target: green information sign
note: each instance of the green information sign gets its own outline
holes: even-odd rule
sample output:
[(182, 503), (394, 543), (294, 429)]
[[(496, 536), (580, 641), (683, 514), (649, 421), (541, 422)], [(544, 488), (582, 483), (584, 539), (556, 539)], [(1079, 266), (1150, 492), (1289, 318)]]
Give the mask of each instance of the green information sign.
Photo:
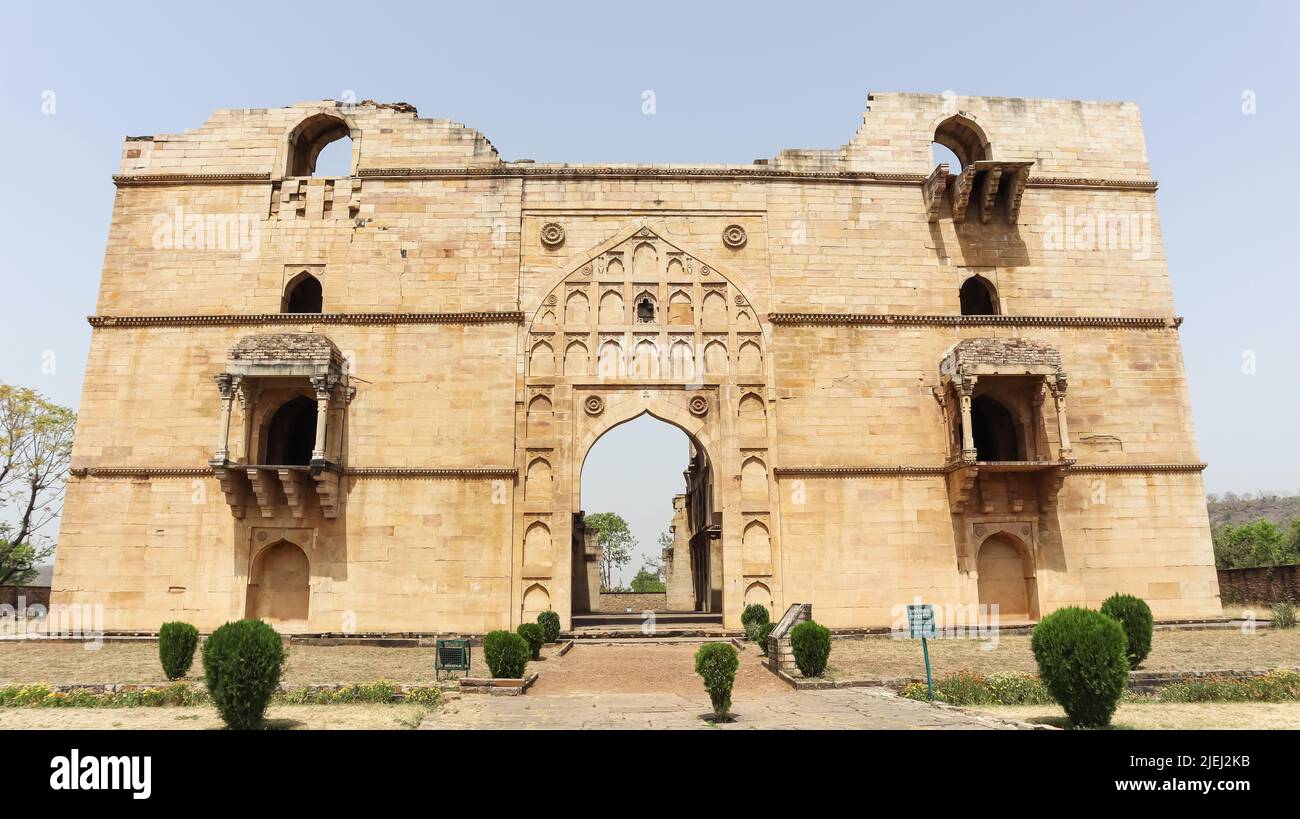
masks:
[(921, 638), (926, 673), (929, 702), (934, 703), (934, 689), (929, 656), (927, 639), (936, 637), (933, 606), (929, 604), (909, 604), (907, 608), (908, 616), (909, 637), (913, 639)]

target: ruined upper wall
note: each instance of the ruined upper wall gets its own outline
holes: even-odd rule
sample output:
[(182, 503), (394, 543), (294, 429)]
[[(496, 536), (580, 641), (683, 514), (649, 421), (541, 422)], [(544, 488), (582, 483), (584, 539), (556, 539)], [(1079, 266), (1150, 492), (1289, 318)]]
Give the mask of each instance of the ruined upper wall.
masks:
[[(1129, 102), (1030, 99), (932, 94), (870, 93), (862, 127), (848, 144), (836, 149), (787, 149), (771, 160), (758, 163), (779, 171), (826, 173), (853, 172), (927, 174), (934, 168), (931, 147), (941, 123), (958, 115), (987, 142), (989, 160), (1033, 160), (1032, 176), (1138, 181), (1151, 179), (1138, 106)], [(204, 126), (178, 134), (126, 138), (119, 173), (126, 175), (185, 174), (265, 174), (276, 180), (288, 174), (291, 136), (309, 118), (323, 114), (346, 121), (353, 143), (352, 175), (361, 170), (506, 167), (490, 142), (478, 131), (447, 120), (419, 118), (414, 107), (404, 103), (381, 104), (369, 100), (352, 105), (325, 100), (272, 109), (233, 109), (217, 111)], [(535, 169), (554, 168), (613, 167), (568, 164), (530, 166)], [(715, 168), (753, 169), (753, 165), (711, 165)], [(626, 167), (704, 167), (692, 165)]]
[(283, 178), (288, 170), (291, 134), (304, 122), (316, 115), (336, 117), (347, 124), (353, 145), (352, 175), (361, 169), (387, 168), (478, 167), (499, 165), (501, 160), (492, 144), (478, 131), (447, 120), (418, 118), (415, 107), (402, 103), (382, 104), (369, 101), (353, 104), (325, 101), (298, 103), (284, 108), (218, 110), (202, 127), (181, 133), (127, 138), (123, 146), (120, 174), (268, 174), (271, 179)]
[(1150, 180), (1150, 172), (1138, 105), (1130, 102), (1120, 102), (959, 96), (939, 94), (871, 93), (861, 129), (843, 150), (848, 171), (927, 173), (934, 167), (931, 146), (937, 127), (955, 114), (973, 123), (989, 142), (990, 160), (1033, 160), (1032, 176), (1127, 180)]

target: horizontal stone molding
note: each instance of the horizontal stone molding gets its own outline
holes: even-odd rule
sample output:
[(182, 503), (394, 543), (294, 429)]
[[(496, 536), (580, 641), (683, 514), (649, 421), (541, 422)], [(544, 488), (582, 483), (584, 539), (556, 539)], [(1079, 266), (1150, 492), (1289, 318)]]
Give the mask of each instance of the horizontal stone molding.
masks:
[[(514, 165), (480, 167), (418, 168), (407, 167), (361, 168), (357, 178), (399, 179), (531, 178), (569, 180), (592, 179), (664, 179), (838, 182), (864, 184), (923, 185), (929, 174), (862, 171), (806, 171), (782, 169), (761, 165), (738, 167), (656, 167), (574, 166), (558, 167)], [(189, 173), (121, 174), (112, 176), (114, 184), (120, 186), (195, 184), (268, 183), (273, 181), (270, 173), (231, 172), (227, 173)], [(1027, 182), (1028, 187), (1116, 190), (1156, 191), (1158, 184), (1155, 180), (1124, 180), (1075, 177), (1054, 177), (1030, 176)]]
[(158, 478), (171, 479), (212, 477), (212, 469), (208, 467), (185, 468), (179, 467), (73, 467), (68, 471), (72, 476), (78, 478), (113, 478), (146, 479)]
[(523, 324), (524, 314), (518, 311), (470, 311), (472, 312), (416, 313), (379, 312), (375, 313), (289, 313), (152, 316), (88, 316), (88, 323), (94, 328), (176, 326), (238, 326), (284, 324), (379, 325), (414, 324)]
[[(413, 468), (383, 467), (345, 468), (341, 472), (346, 476), (366, 479), (385, 478), (394, 479), (445, 478), (513, 478), (517, 476), (518, 468), (490, 466), (486, 467)], [(213, 477), (212, 467), (181, 468), (163, 467), (74, 467), (69, 472), (75, 478), (133, 478), (137, 479), (168, 478), (202, 478)], [(239, 469), (249, 468), (248, 464), (228, 464), (226, 468)]]
[(1168, 329), (1181, 327), (1182, 317), (1037, 316), (1031, 315), (996, 315), (972, 316), (949, 314), (877, 314), (855, 313), (789, 312), (768, 313), (768, 321), (779, 326), (817, 325), (825, 326), (985, 326), (1038, 327), (1094, 327), (1099, 328)]
[(370, 468), (346, 468), (344, 474), (351, 477), (400, 479), (441, 478), (515, 478), (519, 470), (515, 467), (411, 468), (394, 468), (372, 467)]
[[(959, 463), (937, 466), (798, 466), (774, 467), (773, 474), (777, 477), (816, 477), (837, 478), (915, 476), (941, 476), (964, 466)], [(1061, 462), (1047, 465), (1059, 467), (1069, 473), (1175, 473), (1200, 472), (1207, 468), (1207, 463), (1186, 463), (1082, 464)], [(981, 463), (969, 466), (995, 467), (1006, 463)]]
[(1075, 473), (1183, 473), (1204, 471), (1209, 465), (1205, 463), (1157, 463), (1135, 464), (1076, 464), (1067, 467), (1067, 472)]
[(270, 172), (253, 173), (245, 172), (233, 172), (231, 173), (173, 173), (151, 174), (128, 174), (114, 175), (112, 179), (115, 185), (121, 186), (140, 185), (207, 184), (229, 184), (271, 182)]

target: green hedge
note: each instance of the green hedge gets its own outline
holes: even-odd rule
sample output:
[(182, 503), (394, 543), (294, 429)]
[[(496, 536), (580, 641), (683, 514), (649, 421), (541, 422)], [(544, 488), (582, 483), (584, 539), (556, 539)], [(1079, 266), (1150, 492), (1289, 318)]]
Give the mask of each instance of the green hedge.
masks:
[(769, 651), (768, 646), (768, 640), (772, 631), (776, 628), (776, 624), (770, 622), (759, 625), (755, 630), (754, 639), (758, 644), (763, 656), (768, 656)]
[(538, 614), (537, 623), (542, 626), (546, 643), (553, 643), (557, 641), (561, 628), (561, 622), (557, 613), (548, 609)]
[(1169, 685), (1161, 689), (1158, 696), (1161, 701), (1172, 702), (1285, 702), (1300, 700), (1300, 672), (1284, 669), (1278, 669), (1258, 677), (1240, 678), (1209, 677), (1183, 680)]
[(749, 604), (742, 610), (741, 622), (747, 639), (754, 641), (757, 627), (771, 622), (769, 610), (763, 604)]
[(819, 677), (824, 673), (831, 650), (831, 637), (830, 630), (812, 620), (797, 624), (790, 632), (790, 641), (796, 665), (804, 677)]
[(735, 647), (729, 643), (716, 643), (707, 643), (700, 647), (695, 656), (695, 670), (703, 679), (704, 685), (710, 697), (715, 717), (719, 720), (726, 720), (731, 704), (731, 694), (738, 665), (738, 653)]
[(1127, 655), (1130, 668), (1136, 669), (1148, 655), (1152, 644), (1154, 620), (1150, 607), (1141, 599), (1129, 594), (1115, 594), (1105, 600), (1100, 609), (1101, 613), (1112, 617), (1120, 622), (1127, 640)]
[(203, 644), (203, 665), (208, 692), (221, 717), (230, 729), (243, 730), (259, 727), (263, 720), (266, 708), (280, 681), (286, 654), (281, 637), (270, 625), (257, 620), (241, 620), (224, 624), (211, 634)]
[[(1054, 702), (1049, 691), (1036, 676), (1018, 672), (1000, 673), (988, 676), (967, 672), (961, 672), (935, 681), (935, 699), (956, 706), (993, 705), (1018, 705), (1049, 704)], [(922, 701), (928, 701), (928, 690), (925, 682), (914, 682), (905, 687), (901, 692), (903, 696)]]
[(522, 623), (517, 628), (516, 633), (526, 641), (532, 659), (540, 659), (540, 651), (545, 642), (545, 634), (542, 625), (535, 623)]
[[(90, 708), (113, 708), (195, 706), (211, 704), (212, 700), (204, 689), (184, 682), (140, 690), (109, 692), (98, 692), (83, 688), (57, 692), (45, 684), (0, 687), (0, 708), (30, 707), (35, 708), (79, 707)], [(441, 703), (442, 693), (439, 687), (422, 687), (408, 688), (403, 695), (395, 685), (386, 681), (378, 681), (335, 688), (301, 688), (273, 695), (272, 702), (293, 705), (324, 705), (364, 703), (411, 702), (432, 706)]]
[(531, 651), (528, 642), (518, 634), (502, 630), (487, 633), (483, 642), (484, 656), (493, 678), (506, 679), (522, 679)]
[(1076, 607), (1068, 607), (1056, 611), (1041, 620), (1033, 631), (1031, 643), (1041, 679), (1074, 724), (1081, 727), (1101, 727), (1108, 724), (1127, 685), (1129, 668), (1126, 637), (1119, 621), (1103, 613)]
[(165, 676), (170, 680), (179, 680), (185, 677), (191, 668), (199, 638), (199, 632), (195, 627), (187, 623), (176, 621), (162, 624), (159, 630), (158, 641), (159, 657)]

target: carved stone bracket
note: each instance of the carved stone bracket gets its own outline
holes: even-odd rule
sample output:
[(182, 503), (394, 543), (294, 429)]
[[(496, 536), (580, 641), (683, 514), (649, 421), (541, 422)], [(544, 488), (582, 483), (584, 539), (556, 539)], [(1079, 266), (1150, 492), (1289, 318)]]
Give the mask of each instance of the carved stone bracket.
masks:
[(258, 507), (263, 518), (273, 517), (277, 498), (278, 483), (275, 470), (255, 467), (249, 467), (245, 471)]
[(248, 490), (248, 483), (246, 475), (235, 469), (231, 469), (223, 467), (213, 469), (214, 475), (217, 479), (227, 502), (231, 509), (233, 517), (241, 520), (245, 514), (245, 506)]
[(344, 494), (341, 490), (341, 477), (338, 472), (330, 469), (313, 469), (311, 474), (316, 484), (317, 495), (325, 518), (330, 519), (336, 519), (341, 511)]
[(277, 472), (285, 496), (292, 515), (296, 518), (303, 518), (306, 506), (306, 482), (303, 470), (286, 467), (280, 467)]
[(947, 187), (947, 182), (949, 174), (949, 165), (941, 162), (926, 179), (922, 186), (923, 199), (926, 207), (928, 222), (934, 222), (938, 221), (943, 200)]
[(947, 473), (948, 490), (951, 512), (956, 513), (963, 513), (970, 498), (980, 469), (973, 465), (962, 465)]

